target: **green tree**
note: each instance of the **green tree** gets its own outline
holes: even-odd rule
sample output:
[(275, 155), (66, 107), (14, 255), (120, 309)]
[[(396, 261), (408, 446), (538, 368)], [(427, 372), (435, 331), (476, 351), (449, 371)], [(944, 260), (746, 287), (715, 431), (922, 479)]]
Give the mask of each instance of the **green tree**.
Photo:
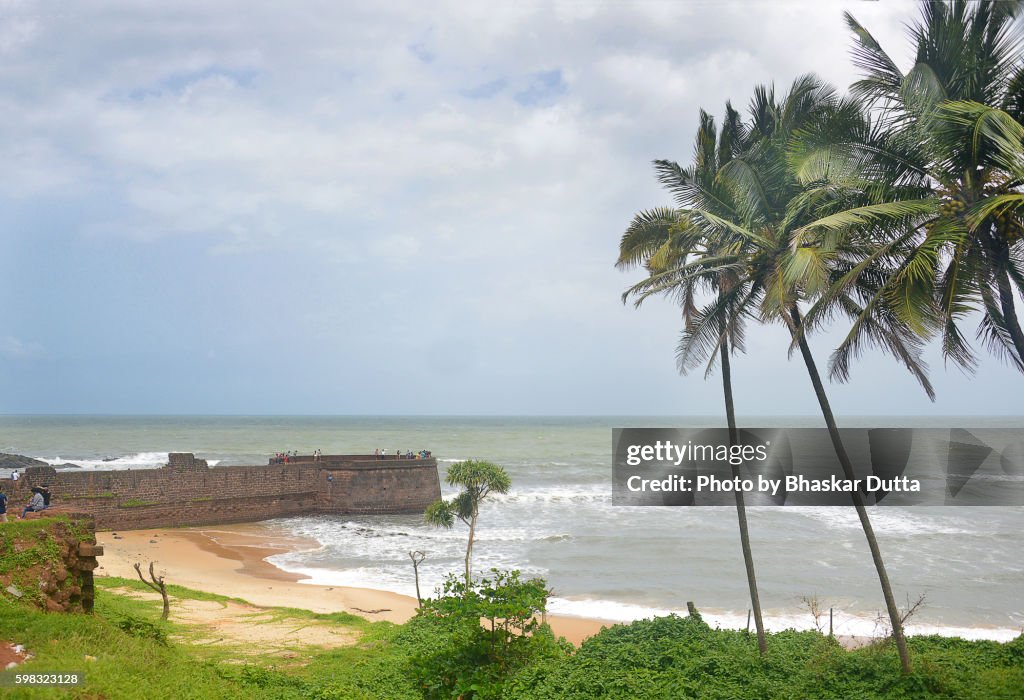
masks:
[(504, 469), (498, 465), (487, 461), (468, 460), (452, 464), (448, 469), (446, 479), (450, 486), (462, 487), (462, 491), (450, 500), (441, 499), (433, 503), (426, 509), (425, 518), (428, 523), (439, 527), (452, 528), (457, 518), (469, 527), (468, 541), (465, 558), (465, 580), (468, 587), (471, 583), (471, 566), (473, 549), (480, 505), (492, 493), (506, 494), (511, 486), (510, 478)]
[(872, 129), (832, 134), (798, 156), (806, 182), (826, 174), (844, 173), (846, 190), (858, 192), (853, 205), (811, 224), (802, 233), (809, 249), (825, 236), (855, 236), (874, 244), (871, 255), (897, 257), (900, 263), (878, 289), (906, 324), (925, 337), (940, 332), (945, 356), (970, 370), (977, 361), (959, 326), (968, 317), (980, 319), (976, 337), (992, 352), (1024, 372), (1024, 338), (1017, 312), (1017, 299), (1024, 296), (1024, 189), (1024, 74), (1019, 27), (1015, 24), (1020, 2), (922, 2), (921, 17), (908, 30), (916, 49), (913, 67), (904, 74), (868, 30), (847, 13), (846, 22), (855, 34), (854, 61), (864, 76), (851, 87), (874, 111), (877, 120)]
[(562, 660), (572, 652), (572, 646), (563, 640), (556, 640), (548, 625), (541, 621), (546, 610), (549, 593), (544, 580), (539, 578), (521, 579), (519, 571), (502, 571), (492, 568), (490, 576), (484, 576), (470, 585), (453, 575), (449, 575), (438, 598), (425, 600), (412, 625), (428, 625), (434, 629), (437, 640), (431, 648), (413, 656), (410, 666), (424, 695), (429, 698), (464, 698), (501, 697), (501, 687), (521, 669), (546, 660)]
[[(871, 344), (888, 351), (910, 371), (931, 396), (932, 392), (920, 354), (921, 340), (877, 291), (891, 273), (889, 256), (865, 257), (862, 243), (833, 236), (828, 254), (820, 254), (794, 236), (812, 222), (849, 207), (845, 192), (805, 185), (795, 174), (790, 156), (791, 145), (801, 134), (822, 132), (822, 126), (857, 117), (858, 104), (838, 97), (832, 88), (811, 75), (798, 78), (785, 96), (777, 100), (771, 87), (756, 87), (740, 151), (719, 169), (714, 180), (732, 194), (729, 202), (697, 186), (675, 162), (658, 161), (661, 182), (674, 194), (688, 225), (704, 230), (705, 251), (663, 273), (656, 273), (633, 288), (643, 296), (685, 287), (709, 272), (727, 270), (736, 275), (734, 319), (745, 315), (787, 326), (792, 338), (791, 350), (799, 348), (839, 461), (847, 478), (856, 477), (845, 449), (817, 366), (808, 344), (801, 309), (829, 290), (833, 292), (819, 309), (823, 318), (839, 314), (860, 320), (851, 330), (855, 350)], [(900, 617), (881, 552), (861, 494), (851, 494), (876, 569), (903, 669), (911, 670)], [(696, 350), (713, 346), (722, 326), (712, 308), (698, 315), (683, 340)], [(848, 275), (851, 268), (864, 268), (845, 285), (835, 289), (834, 279)], [(864, 312), (867, 299), (876, 302)]]
[[(723, 264), (719, 267), (703, 265), (700, 274), (684, 275), (680, 284), (665, 287), (665, 292), (676, 297), (682, 309), (684, 330), (677, 352), (679, 372), (685, 374), (703, 363), (706, 377), (720, 361), (726, 417), (731, 444), (738, 444), (739, 438), (733, 398), (730, 356), (732, 349), (742, 350), (743, 327), (741, 315), (737, 312), (744, 289), (735, 271), (727, 266), (736, 259), (728, 250), (714, 251), (718, 239), (706, 240), (702, 229), (692, 224), (685, 212), (670, 208), (655, 208), (636, 215), (621, 240), (617, 267), (628, 270), (642, 264), (653, 277), (670, 278), (676, 268), (694, 257), (705, 260), (712, 257)], [(709, 201), (732, 202), (731, 194), (716, 179), (719, 169), (729, 162), (741, 144), (743, 135), (740, 115), (728, 103), (722, 129), (718, 134), (713, 118), (702, 110), (695, 149), (695, 163), (681, 175), (691, 186), (707, 193)], [(767, 647), (743, 493), (737, 489), (734, 493), (743, 557), (759, 650), (763, 656)], [(704, 317), (715, 319), (716, 335), (704, 337), (692, 334)], [(642, 284), (629, 290), (623, 295), (623, 302), (634, 298), (638, 308), (648, 296)], [(702, 292), (713, 295), (716, 300), (706, 308), (698, 309), (699, 296)], [(734, 479), (740, 476), (738, 464), (731, 464)]]

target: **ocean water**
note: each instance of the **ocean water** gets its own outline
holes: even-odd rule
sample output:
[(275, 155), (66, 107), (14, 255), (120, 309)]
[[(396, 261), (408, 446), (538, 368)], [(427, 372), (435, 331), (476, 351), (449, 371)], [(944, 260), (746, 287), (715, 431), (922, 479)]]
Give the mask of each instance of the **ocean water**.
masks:
[[(545, 578), (553, 592), (551, 612), (624, 621), (682, 610), (690, 600), (713, 622), (729, 628), (746, 626), (748, 598), (734, 508), (624, 508), (611, 506), (611, 430), (615, 427), (719, 427), (720, 418), (612, 417), (138, 417), (0, 416), (0, 451), (33, 456), (57, 465), (69, 461), (92, 469), (153, 467), (163, 463), (169, 451), (193, 452), (217, 465), (262, 463), (276, 451), (340, 453), (430, 449), (443, 471), (447, 465), (470, 457), (502, 463), (512, 477), (512, 492), (491, 498), (482, 508), (474, 559), (475, 569), (512, 568)], [(924, 596), (924, 604), (908, 625), (910, 631), (1010, 640), (1024, 628), (1024, 561), (1020, 556), (1024, 508), (1016, 507), (873, 508), (871, 515), (898, 599), (903, 605)], [(807, 600), (835, 613), (835, 631), (840, 634), (872, 634), (882, 631), (882, 598), (860, 526), (852, 508), (763, 508), (750, 508), (748, 515), (762, 604), (769, 629), (814, 627)], [(320, 544), (314, 549), (276, 555), (271, 562), (314, 583), (365, 587), (415, 594), (409, 551), (425, 551), (420, 583), (426, 595), (450, 572), (461, 572), (467, 529), (442, 530), (426, 526), (419, 515), (398, 516), (316, 516), (266, 521), (267, 531), (300, 534)], [(1024, 418), (862, 417), (840, 421), (843, 427), (1024, 427)], [(816, 417), (745, 418), (742, 424), (785, 427), (819, 427)]]

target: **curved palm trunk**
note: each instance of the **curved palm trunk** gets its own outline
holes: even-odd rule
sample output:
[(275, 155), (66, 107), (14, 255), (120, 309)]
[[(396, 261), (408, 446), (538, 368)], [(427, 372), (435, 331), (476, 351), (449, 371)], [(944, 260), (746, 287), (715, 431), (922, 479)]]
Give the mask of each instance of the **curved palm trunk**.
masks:
[[(911, 666), (902, 623), (879, 547), (861, 493), (855, 490), (852, 494), (852, 499), (869, 547), (882, 590), (893, 634), (899, 654), (903, 673), (910, 673)], [(856, 478), (850, 459), (843, 444), (822, 382), (805, 336), (799, 334), (799, 347), (810, 377), (836, 453), (844, 472), (846, 478), (852, 480)], [(794, 337), (799, 331), (801, 320), (798, 310), (794, 307), (790, 309)]]
[[(746, 572), (757, 636), (759, 652), (762, 656), (766, 654), (767, 647), (750, 541), (743, 493), (738, 488), (735, 492), (736, 508), (740, 532), (741, 546)], [(726, 414), (729, 431), (730, 446), (740, 443), (735, 415), (731, 383), (731, 368), (727, 340), (723, 338), (720, 351), (721, 355), (723, 388), (724, 392)], [(732, 475), (734, 479), (740, 478), (739, 467), (731, 463)]]

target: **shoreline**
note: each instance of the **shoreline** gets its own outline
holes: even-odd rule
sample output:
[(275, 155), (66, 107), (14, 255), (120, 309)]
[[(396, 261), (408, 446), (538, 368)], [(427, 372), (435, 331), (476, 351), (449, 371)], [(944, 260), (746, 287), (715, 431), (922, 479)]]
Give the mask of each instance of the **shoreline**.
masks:
[[(97, 541), (106, 549), (95, 574), (137, 579), (133, 564), (139, 561), (144, 569), (154, 560), (158, 575), (164, 575), (167, 583), (241, 599), (260, 607), (295, 607), (319, 613), (348, 612), (373, 621), (385, 620), (394, 623), (404, 623), (416, 614), (417, 602), (414, 597), (386, 590), (299, 582), (308, 580), (305, 576), (282, 569), (266, 560), (270, 556), (287, 552), (315, 550), (321, 546), (319, 542), (261, 523), (238, 524), (154, 529), (97, 533)], [(605, 628), (628, 621), (548, 613), (546, 618), (556, 636), (562, 636), (575, 645)], [(834, 636), (848, 650), (871, 644), (873, 636), (839, 633)], [(961, 629), (978, 633), (963, 637), (997, 639), (1005, 634), (991, 635), (1006, 630), (982, 627)], [(712, 613), (707, 615), (710, 624), (717, 626)], [(908, 633), (914, 636), (913, 625), (909, 625)], [(922, 630), (916, 634), (933, 632)]]
[[(405, 622), (415, 614), (417, 603), (415, 598), (392, 592), (373, 589), (301, 583), (303, 576), (285, 571), (266, 561), (266, 557), (290, 551), (314, 549), (320, 546), (316, 541), (271, 530), (257, 524), (236, 524), (182, 528), (165, 528), (97, 533), (97, 542), (105, 548), (96, 575), (138, 579), (132, 564), (139, 562), (145, 567), (153, 560), (157, 574), (165, 576), (166, 583), (242, 599), (260, 607), (295, 607), (319, 613), (349, 612), (373, 621)], [(576, 645), (605, 628), (619, 623), (614, 621), (548, 614), (547, 620), (555, 634)]]

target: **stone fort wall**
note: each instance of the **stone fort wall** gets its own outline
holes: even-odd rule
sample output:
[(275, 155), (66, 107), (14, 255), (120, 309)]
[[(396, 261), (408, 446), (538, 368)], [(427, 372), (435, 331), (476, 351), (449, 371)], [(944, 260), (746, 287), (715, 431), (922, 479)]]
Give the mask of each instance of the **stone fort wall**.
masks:
[(76, 471), (39, 467), (28, 468), (18, 482), (2, 482), (9, 499), (9, 515), (20, 514), (33, 486), (50, 485), (52, 507), (89, 513), (95, 518), (96, 528), (110, 530), (248, 522), (280, 517), (315, 514), (369, 514), (420, 513), (441, 495), (436, 459), (376, 459), (371, 455), (325, 455), (318, 461), (302, 456), (289, 463), (248, 466), (208, 467), (206, 462), (187, 453), (171, 453), (167, 467), (141, 470)]

